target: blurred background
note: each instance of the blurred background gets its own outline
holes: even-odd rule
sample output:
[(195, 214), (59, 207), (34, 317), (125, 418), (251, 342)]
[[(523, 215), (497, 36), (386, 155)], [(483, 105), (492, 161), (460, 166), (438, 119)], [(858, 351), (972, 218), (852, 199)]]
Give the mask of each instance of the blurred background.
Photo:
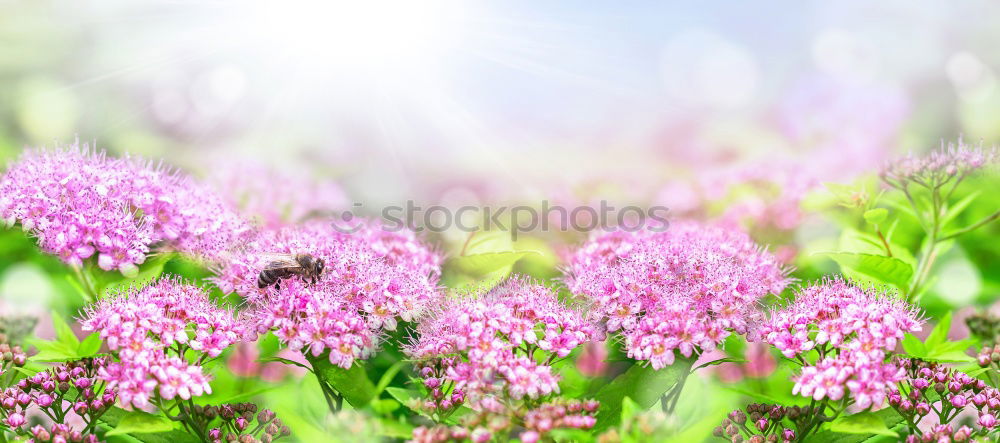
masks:
[[(362, 202), (362, 211), (412, 200), (423, 206), (537, 204), (543, 199), (564, 207), (631, 204), (668, 206), (675, 215), (740, 224), (808, 281), (839, 270), (837, 264), (817, 252), (864, 251), (859, 233), (871, 227), (842, 206), (861, 189), (879, 194), (874, 174), (889, 157), (931, 149), (960, 137), (989, 145), (1000, 142), (1000, 25), (1000, 3), (982, 0), (953, 3), (924, 1), (628, 2), (309, 1), (305, 0), (0, 0), (0, 172), (26, 148), (85, 142), (119, 155), (127, 153), (164, 161), (205, 179), (250, 214), (268, 213), (278, 202), (302, 210), (342, 210)], [(49, 310), (74, 316), (83, 301), (61, 295), (75, 294), (66, 265), (38, 251), (33, 239), (18, 230), (0, 230), (0, 311), (39, 316), (38, 336), (52, 337)], [(932, 318), (954, 310), (957, 319), (996, 302), (1000, 289), (1000, 247), (995, 224), (968, 236), (939, 261), (939, 278), (921, 304)], [(723, 412), (749, 390), (788, 397), (790, 372), (763, 348), (747, 348), (752, 365), (720, 364), (717, 378), (744, 391), (731, 392), (705, 378), (681, 410), (712, 430)], [(508, 247), (543, 252), (538, 258), (521, 260), (513, 271), (541, 278), (559, 278), (559, 257), (584, 234), (559, 232), (527, 236)], [(298, 378), (300, 391), (276, 390), (267, 399), (284, 418), (302, 416), (318, 423), (327, 419), (325, 403), (308, 379)], [(234, 375), (217, 371), (216, 398), (265, 386), (254, 378), (271, 370), (256, 363), (257, 351), (246, 346), (227, 360)], [(1000, 194), (983, 192), (979, 202), (957, 220), (967, 226), (1000, 207)], [(910, 250), (918, 250), (923, 236), (916, 223), (904, 224), (895, 237)], [(461, 249), (469, 234), (446, 231), (432, 241), (448, 253)], [(175, 259), (165, 270), (194, 279), (209, 275), (202, 268)], [(1000, 177), (964, 184), (956, 198), (1000, 187)], [(291, 423), (303, 441), (310, 441), (311, 422)], [(274, 340), (261, 344), (261, 356), (278, 352)]]
[(0, 0), (0, 162), (11, 161), (24, 146), (50, 146), (81, 139), (113, 152), (128, 152), (166, 161), (202, 174), (237, 157), (298, 173), (337, 179), (355, 201), (385, 203), (410, 198), (474, 201), (541, 195), (607, 180), (651, 198), (676, 178), (699, 180), (706, 170), (765, 162), (771, 167), (805, 158), (803, 171), (822, 180), (872, 169), (889, 153), (927, 149), (959, 135), (990, 143), (1000, 138), (1000, 93), (996, 86), (1000, 5), (984, 0), (945, 5), (939, 2), (883, 1), (733, 3), (724, 1), (599, 3), (518, 1), (486, 3), (438, 0), (423, 2), (325, 2), (301, 0), (102, 1)]

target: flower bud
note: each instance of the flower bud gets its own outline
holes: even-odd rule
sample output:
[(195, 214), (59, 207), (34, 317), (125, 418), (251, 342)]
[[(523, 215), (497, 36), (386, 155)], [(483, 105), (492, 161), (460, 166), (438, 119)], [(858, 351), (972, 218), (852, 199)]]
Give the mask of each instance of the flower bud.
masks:
[(726, 430), (726, 435), (731, 437), (739, 434), (739, 428), (734, 424), (730, 424), (730, 425), (726, 427), (725, 432)]
[(76, 413), (81, 416), (85, 415), (88, 410), (88, 406), (86, 402), (84, 402), (80, 401), (75, 403), (73, 408)]
[(918, 415), (922, 416), (928, 414), (930, 411), (930, 405), (926, 402), (919, 402), (921, 403), (917, 403), (914, 409)]
[(14, 412), (9, 415), (6, 420), (7, 425), (11, 428), (17, 428), (21, 426), (26, 423), (25, 417), (20, 412)]
[(761, 418), (755, 422), (757, 429), (763, 432), (768, 428), (769, 423), (767, 419), (765, 418)]
[(794, 441), (796, 437), (796, 435), (795, 431), (791, 429), (785, 428), (782, 432), (782, 438), (787, 441)]
[(713, 429), (713, 436), (720, 438), (721, 438), (725, 435), (725, 431), (723, 427), (722, 426), (718, 426)]
[(967, 398), (963, 395), (953, 395), (950, 399), (951, 405), (956, 408), (964, 408), (967, 404)]
[(997, 425), (997, 420), (991, 413), (981, 414), (978, 421), (979, 425), (987, 429), (991, 429)]
[(47, 407), (51, 406), (55, 399), (50, 395), (46, 394), (42, 394), (37, 397), (35, 401), (37, 405), (43, 408), (47, 408)]

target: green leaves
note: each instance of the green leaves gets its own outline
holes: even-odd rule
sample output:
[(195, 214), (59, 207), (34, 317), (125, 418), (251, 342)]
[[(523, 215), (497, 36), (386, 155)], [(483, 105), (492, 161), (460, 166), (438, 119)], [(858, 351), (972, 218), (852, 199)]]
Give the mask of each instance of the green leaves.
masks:
[(884, 222), (888, 215), (888, 210), (884, 208), (876, 208), (865, 211), (863, 215), (864, 219), (870, 224), (874, 225), (878, 225)]
[(144, 434), (166, 432), (174, 429), (174, 423), (167, 418), (159, 415), (155, 415), (140, 411), (130, 411), (118, 421), (117, 426), (106, 433), (107, 436), (129, 434)]
[(448, 261), (448, 266), (458, 271), (476, 276), (483, 276), (495, 271), (512, 266), (518, 261), (528, 255), (537, 255), (538, 253), (534, 251), (504, 251), (502, 252), (493, 252), (456, 257)]
[(905, 262), (897, 258), (864, 253), (831, 252), (822, 254), (837, 262), (844, 270), (859, 274), (879, 282), (893, 285), (903, 291), (907, 290), (908, 286), (913, 275), (913, 268)]
[(356, 361), (349, 369), (344, 369), (329, 362), (326, 353), (318, 357), (314, 357), (310, 354), (305, 355), (312, 366), (314, 373), (321, 383), (325, 383), (333, 388), (338, 393), (352, 406), (356, 408), (361, 408), (369, 404), (375, 396), (375, 387), (368, 378), (362, 365)]
[(478, 231), (471, 234), (459, 255), (451, 258), (445, 263), (442, 282), (446, 287), (456, 288), (466, 286), (473, 286), (499, 282), (511, 272), (515, 263), (528, 256), (540, 256), (539, 252), (531, 250), (518, 250), (514, 245), (508, 231)]
[(105, 435), (110, 436), (127, 434), (136, 440), (146, 443), (196, 443), (200, 441), (197, 437), (174, 427), (174, 423), (167, 418), (159, 415), (154, 415), (139, 411), (126, 411), (117, 407), (112, 407), (100, 417), (100, 421), (113, 428)]
[(53, 328), (56, 333), (56, 339), (51, 341), (34, 338), (25, 340), (28, 344), (32, 345), (38, 350), (37, 354), (31, 357), (31, 361), (48, 362), (78, 360), (82, 358), (94, 356), (98, 353), (102, 343), (97, 333), (91, 334), (81, 342), (75, 335), (70, 327), (58, 312), (52, 311)]
[(673, 364), (656, 371), (650, 366), (636, 364), (610, 382), (597, 392), (594, 398), (600, 402), (596, 424), (592, 432), (598, 433), (618, 423), (621, 418), (626, 397), (632, 400), (642, 410), (648, 409), (657, 403), (662, 396), (690, 373), (694, 359), (678, 358)]
[(893, 437), (898, 437), (897, 433), (888, 428), (882, 418), (869, 411), (864, 411), (859, 413), (850, 415), (842, 415), (829, 424), (830, 431), (838, 433), (855, 434), (866, 434), (883, 435)]
[(969, 339), (952, 342), (947, 340), (947, 334), (950, 329), (952, 319), (952, 315), (949, 311), (939, 322), (923, 343), (915, 336), (907, 333), (902, 342), (904, 350), (912, 357), (934, 362), (968, 362), (975, 360), (964, 352), (969, 348), (977, 343), (975, 339)]

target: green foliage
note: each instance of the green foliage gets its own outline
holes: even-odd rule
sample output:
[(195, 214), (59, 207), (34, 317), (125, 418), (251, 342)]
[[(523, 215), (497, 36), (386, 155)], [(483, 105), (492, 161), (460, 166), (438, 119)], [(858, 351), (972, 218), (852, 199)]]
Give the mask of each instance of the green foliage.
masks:
[(193, 443), (200, 442), (198, 438), (186, 432), (179, 430), (168, 418), (139, 411), (126, 411), (117, 407), (113, 407), (101, 416), (100, 421), (108, 426), (107, 436), (127, 436), (144, 443)]
[(855, 443), (881, 441), (884, 437), (889, 441), (897, 441), (898, 435), (893, 429), (903, 424), (906, 420), (891, 408), (885, 408), (875, 412), (865, 411), (856, 414), (839, 417), (828, 425), (828, 429), (811, 435), (807, 438), (807, 442), (826, 443)]
[(175, 429), (175, 423), (169, 419), (160, 415), (155, 415), (140, 411), (127, 411), (118, 421), (116, 426), (111, 430), (107, 432), (107, 436), (129, 434), (152, 434), (170, 431)]
[(668, 391), (686, 378), (691, 370), (694, 360), (690, 358), (677, 358), (674, 363), (659, 370), (654, 370), (651, 366), (640, 364), (635, 364), (622, 374), (615, 378), (596, 393), (595, 398), (601, 403), (594, 431), (599, 432), (617, 424), (621, 418), (626, 397), (642, 410), (648, 409), (657, 403)]
[(542, 254), (533, 250), (520, 250), (516, 248), (509, 232), (503, 231), (476, 231), (471, 234), (459, 254), (449, 259), (444, 265), (441, 283), (445, 286), (451, 288), (473, 288), (486, 289), (500, 282), (511, 273), (515, 264), (526, 257), (533, 257), (540, 258)]
[(324, 383), (331, 387), (351, 405), (356, 408), (364, 408), (376, 395), (374, 386), (368, 377), (361, 362), (356, 361), (348, 370), (330, 363), (326, 354), (315, 357), (307, 353), (306, 355), (314, 373), (321, 383)]
[(836, 433), (857, 434), (865, 434), (884, 435), (898, 438), (898, 434), (889, 429), (884, 421), (874, 413), (869, 411), (864, 411), (859, 413), (850, 415), (842, 415), (829, 424), (829, 430)]
[(905, 292), (913, 275), (913, 268), (908, 264), (898, 258), (862, 253), (853, 253), (841, 252), (839, 253), (828, 253), (824, 254), (838, 263), (846, 273), (853, 273), (880, 283), (890, 284)]
[(53, 327), (56, 333), (56, 339), (51, 341), (34, 338), (25, 341), (37, 349), (38, 353), (32, 356), (31, 360), (38, 362), (49, 362), (77, 360), (87, 357), (91, 357), (97, 354), (102, 344), (99, 335), (95, 333), (90, 334), (82, 342), (78, 339), (61, 315), (53, 311), (52, 315)]
[(951, 325), (952, 315), (949, 311), (937, 324), (925, 341), (921, 342), (918, 337), (907, 333), (902, 342), (902, 346), (909, 356), (928, 361), (951, 363), (975, 361), (973, 357), (967, 355), (965, 351), (977, 343), (976, 339), (970, 339), (955, 341), (947, 341), (947, 335)]

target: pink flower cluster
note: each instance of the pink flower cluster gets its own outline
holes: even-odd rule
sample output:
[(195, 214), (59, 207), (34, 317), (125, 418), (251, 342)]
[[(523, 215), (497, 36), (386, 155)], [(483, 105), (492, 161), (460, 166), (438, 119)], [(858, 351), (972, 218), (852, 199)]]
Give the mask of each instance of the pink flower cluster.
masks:
[[(555, 359), (568, 356), (572, 350), (594, 338), (594, 329), (579, 312), (562, 305), (550, 289), (519, 278), (511, 278), (488, 292), (443, 300), (433, 313), (419, 323), (417, 339), (406, 348), (407, 355), (425, 363), (421, 372), (429, 389), (440, 389), (449, 383), (481, 400), (484, 396), (499, 395), (512, 399), (535, 398), (558, 392), (558, 378), (547, 364)], [(541, 365), (535, 357), (536, 351), (544, 351), (546, 358)]]
[(713, 349), (733, 331), (742, 334), (752, 332), (751, 325), (760, 320), (759, 300), (766, 296), (782, 291), (789, 282), (787, 274), (774, 257), (755, 244), (746, 234), (736, 230), (679, 221), (658, 232), (650, 229), (631, 232), (614, 231), (597, 233), (570, 258), (567, 271), (569, 288), (575, 293), (584, 296), (593, 303), (591, 314), (595, 320), (604, 321), (608, 332), (622, 331), (628, 356), (640, 360), (648, 360), (657, 370), (673, 363), (675, 349), (688, 358), (697, 350)]
[[(355, 233), (340, 233), (326, 221), (315, 220), (299, 225), (261, 232), (257, 238), (219, 270), (214, 281), (224, 292), (235, 291), (251, 303), (250, 315), (258, 332), (272, 330), (291, 349), (319, 356), (328, 350), (331, 363), (348, 369), (355, 359), (365, 359), (375, 350), (381, 330), (395, 330), (399, 320), (413, 322), (437, 295), (436, 281), (440, 271), (440, 257), (409, 233), (383, 232), (380, 225), (366, 224)], [(316, 285), (309, 285), (297, 278), (283, 281), (279, 291), (271, 287), (260, 289), (257, 284), (258, 276), (275, 254), (308, 254), (324, 260), (325, 268)]]
[[(144, 407), (155, 394), (166, 401), (178, 397), (185, 399), (211, 392), (209, 376), (203, 373), (201, 362), (207, 357), (216, 357), (227, 347), (243, 339), (251, 340), (255, 337), (243, 320), (237, 319), (231, 311), (219, 307), (212, 303), (204, 289), (172, 279), (162, 279), (147, 287), (104, 298), (89, 307), (80, 322), (84, 331), (96, 331), (118, 360), (100, 368), (99, 377), (118, 390), (122, 404)], [(188, 349), (198, 351), (198, 360), (190, 363), (185, 356)]]
[[(832, 279), (806, 288), (800, 291), (791, 305), (772, 313), (770, 319), (759, 328), (763, 339), (780, 350), (787, 358), (797, 358), (807, 364), (796, 378), (793, 393), (811, 397), (817, 400), (824, 398), (839, 400), (849, 391), (857, 404), (863, 408), (882, 405), (887, 388), (904, 377), (902, 369), (886, 360), (906, 333), (919, 331), (923, 322), (918, 311), (893, 294), (858, 287), (839, 279)], [(802, 359), (804, 354), (813, 350), (817, 350), (821, 359), (811, 364)]]
[(0, 217), (9, 224), (19, 222), (23, 228), (37, 236), (41, 248), (75, 267), (94, 255), (103, 270), (118, 270), (125, 274), (134, 273), (153, 245), (201, 256), (213, 257), (249, 232), (249, 227), (219, 199), (189, 178), (151, 163), (132, 158), (111, 158), (100, 152), (76, 144), (63, 149), (27, 151), (0, 179)]
[[(416, 338), (405, 350), (416, 361), (425, 385), (431, 393), (424, 407), (431, 413), (444, 418), (468, 400), (474, 409), (508, 419), (512, 415), (531, 416), (531, 412), (519, 405), (546, 399), (559, 392), (559, 378), (550, 365), (555, 359), (568, 356), (575, 348), (593, 339), (595, 331), (580, 312), (562, 305), (550, 289), (521, 278), (512, 278), (487, 292), (446, 299), (428, 316), (419, 323)], [(593, 425), (593, 418), (567, 419), (566, 426), (588, 428)], [(542, 427), (543, 433), (551, 429)]]
[(924, 187), (933, 189), (956, 178), (960, 180), (969, 174), (983, 167), (1000, 159), (1000, 155), (995, 148), (988, 150), (983, 148), (982, 142), (976, 146), (968, 145), (960, 137), (957, 143), (950, 143), (945, 147), (943, 141), (941, 147), (924, 156), (909, 155), (891, 162), (886, 165), (880, 173), (881, 178), (888, 184), (897, 188), (904, 189), (911, 183)]

